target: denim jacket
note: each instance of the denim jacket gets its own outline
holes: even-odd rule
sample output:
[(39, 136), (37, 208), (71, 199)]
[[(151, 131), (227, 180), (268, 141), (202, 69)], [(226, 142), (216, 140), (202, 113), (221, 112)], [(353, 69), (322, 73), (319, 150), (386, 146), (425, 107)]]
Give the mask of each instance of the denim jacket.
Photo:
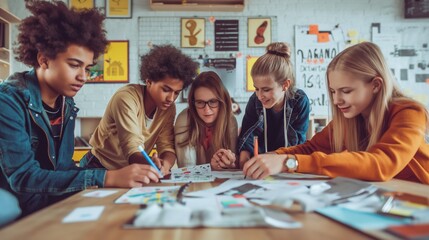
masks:
[(0, 187), (9, 191), (17, 197), (24, 215), (30, 213), (61, 199), (74, 192), (82, 190), (88, 187), (103, 186), (106, 171), (98, 169), (84, 169), (76, 167), (72, 159), (74, 148), (74, 129), (76, 116), (78, 111), (72, 98), (64, 97), (64, 122), (58, 154), (56, 154), (52, 132), (48, 117), (43, 108), (39, 85), (34, 69), (28, 72), (16, 73), (0, 84), (0, 165), (1, 169), (0, 178)]
[[(310, 105), (309, 100), (304, 91), (297, 89), (294, 96), (285, 101), (283, 110), (284, 112), (284, 123), (285, 129), (279, 129), (279, 134), (286, 135), (285, 142), (287, 146), (294, 146), (303, 143), (306, 139), (306, 135), (309, 123), (309, 119)], [(246, 108), (245, 116), (244, 116), (238, 142), (238, 153), (244, 150), (249, 152), (253, 157), (253, 137), (258, 136), (258, 146), (259, 153), (265, 153), (269, 147), (270, 141), (265, 137), (267, 133), (266, 118), (266, 111), (261, 103), (258, 99), (255, 93), (250, 98)]]

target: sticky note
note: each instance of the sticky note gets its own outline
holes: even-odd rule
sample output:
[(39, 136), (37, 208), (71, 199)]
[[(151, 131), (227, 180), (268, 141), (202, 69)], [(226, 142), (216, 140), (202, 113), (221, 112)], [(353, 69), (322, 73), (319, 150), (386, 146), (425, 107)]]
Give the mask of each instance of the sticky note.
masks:
[(312, 24), (314, 25), (309, 25), (309, 30), (308, 34), (317, 34), (319, 33), (319, 29), (317, 24)]
[(347, 34), (348, 36), (348, 37), (352, 38), (357, 37), (358, 33), (358, 31), (352, 29), (350, 30), (349, 30)]
[(316, 35), (318, 36), (318, 42), (321, 43), (329, 42), (329, 33), (320, 33)]

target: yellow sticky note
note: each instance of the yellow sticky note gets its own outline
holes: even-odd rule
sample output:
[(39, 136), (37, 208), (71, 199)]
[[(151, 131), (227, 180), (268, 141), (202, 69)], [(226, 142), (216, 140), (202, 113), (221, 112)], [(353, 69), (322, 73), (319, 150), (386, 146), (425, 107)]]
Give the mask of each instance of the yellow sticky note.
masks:
[(353, 38), (357, 36), (358, 35), (358, 31), (354, 30), (349, 30), (347, 34), (349, 36), (347, 37)]
[(350, 39), (350, 44), (353, 45), (358, 43), (358, 40), (356, 39)]
[(249, 92), (255, 91), (255, 89), (253, 85), (253, 79), (251, 75), (251, 70), (253, 66), (258, 58), (259, 57), (250, 57), (250, 55), (247, 59), (246, 68), (246, 91)]

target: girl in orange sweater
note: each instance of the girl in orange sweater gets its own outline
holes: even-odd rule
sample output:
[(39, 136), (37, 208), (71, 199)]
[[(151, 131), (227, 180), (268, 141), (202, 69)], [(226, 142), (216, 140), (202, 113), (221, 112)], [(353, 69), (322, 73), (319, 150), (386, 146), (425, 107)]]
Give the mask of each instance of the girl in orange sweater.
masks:
[(262, 154), (251, 159), (243, 166), (243, 171), (246, 176), (259, 179), (282, 172), (296, 172), (321, 174), (333, 177), (340, 176), (372, 181), (385, 181), (396, 178), (429, 184), (429, 146), (427, 139), (429, 117), (425, 106), (403, 95), (398, 88), (394, 79), (378, 46), (368, 41), (348, 48), (335, 57), (328, 67), (327, 72), (327, 85), (329, 89), (330, 101), (333, 120), (321, 132), (316, 134), (311, 140), (296, 146), (276, 150), (274, 154)]

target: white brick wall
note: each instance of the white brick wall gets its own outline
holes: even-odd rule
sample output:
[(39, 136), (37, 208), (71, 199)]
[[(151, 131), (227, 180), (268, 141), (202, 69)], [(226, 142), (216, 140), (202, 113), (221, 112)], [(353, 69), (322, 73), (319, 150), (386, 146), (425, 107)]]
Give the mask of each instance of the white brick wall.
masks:
[[(106, 19), (106, 26), (109, 40), (129, 40), (130, 82), (137, 83), (139, 74), (139, 45), (145, 47), (146, 41), (139, 42), (138, 17), (145, 17), (145, 21), (152, 17), (205, 17), (214, 16), (219, 18), (223, 17), (262, 16), (276, 16), (278, 25), (272, 27), (277, 29), (277, 35), (272, 38), (294, 44), (294, 25), (303, 24), (328, 24), (332, 25), (339, 24), (345, 31), (352, 29), (359, 31), (359, 38), (370, 40), (370, 25), (374, 22), (385, 24), (398, 23), (428, 23), (428, 19), (403, 19), (404, 0), (324, 0), (246, 0), (246, 5), (243, 12), (177, 12), (151, 11), (147, 0), (133, 0), (133, 6), (132, 19)], [(106, 106), (111, 96), (122, 84), (87, 84), (75, 98), (80, 110), (79, 117), (99, 117), (103, 115)], [(7, 0), (11, 12), (22, 18), (28, 14), (24, 7), (24, 1)], [(152, 28), (171, 28), (171, 36), (162, 36), (168, 38), (175, 38), (180, 30), (180, 25), (174, 26), (165, 26), (154, 18), (156, 24)], [(27, 69), (21, 64), (14, 63), (12, 71), (21, 71)], [(104, 8), (105, 0), (95, 0), (96, 6)], [(178, 112), (187, 105), (179, 104)], [(242, 111), (244, 111), (245, 103), (241, 103)], [(241, 124), (242, 115), (237, 118)], [(16, 31), (14, 29), (13, 33), (16, 38)], [(247, 36), (240, 36), (245, 40)]]

